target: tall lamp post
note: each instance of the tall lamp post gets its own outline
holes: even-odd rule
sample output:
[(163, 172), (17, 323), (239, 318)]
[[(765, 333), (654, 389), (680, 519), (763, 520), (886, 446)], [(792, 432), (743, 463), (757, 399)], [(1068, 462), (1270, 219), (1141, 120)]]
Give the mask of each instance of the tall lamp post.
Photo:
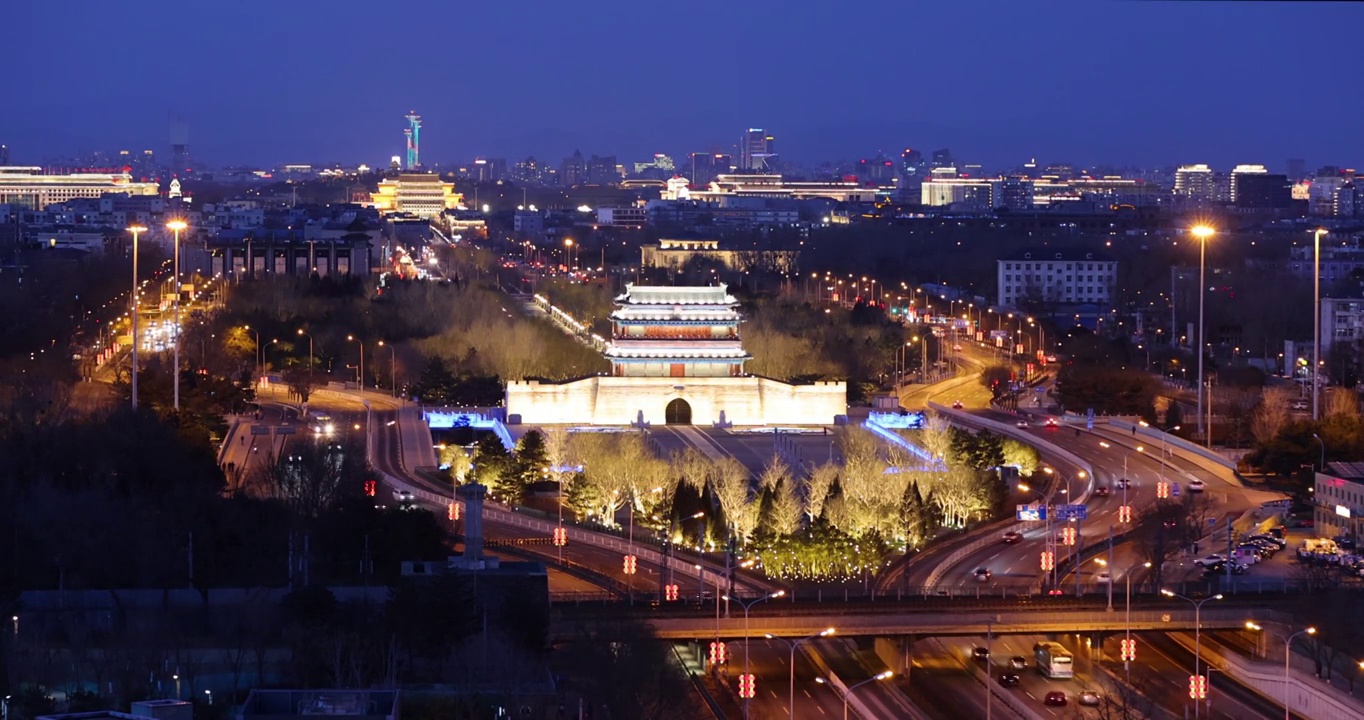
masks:
[(1309, 627), (1305, 629), (1289, 635), (1285, 640), (1284, 681), (1284, 693), (1283, 697), (1284, 705), (1284, 716), (1285, 720), (1291, 720), (1291, 715), (1289, 697), (1289, 687), (1291, 668), (1290, 669), (1291, 651), (1291, 644), (1293, 639), (1302, 635), (1315, 635), (1316, 631), (1316, 627)]
[[(1130, 686), (1130, 664), (1134, 651), (1131, 635), (1131, 623), (1130, 619), (1131, 607), (1131, 576), (1136, 567), (1134, 566), (1126, 572), (1125, 632), (1125, 637), (1127, 646), (1132, 649), (1129, 653), (1125, 653), (1123, 658), (1126, 681)], [(1152, 562), (1145, 562), (1140, 566), (1147, 569), (1152, 567)]]
[(178, 411), (180, 406), (179, 397), (180, 376), (181, 372), (180, 363), (181, 330), (179, 313), (181, 288), (180, 281), (180, 240), (181, 234), (188, 226), (184, 220), (173, 220), (167, 223), (167, 228), (172, 230), (174, 239), (173, 264), (173, 277), (172, 282), (174, 295), (173, 300), (174, 309), (173, 314), (174, 331), (173, 348), (173, 408)]
[(1314, 288), (1313, 321), (1314, 333), (1313, 344), (1312, 389), (1313, 393), (1312, 416), (1314, 421), (1320, 420), (1320, 410), (1319, 405), (1320, 399), (1319, 380), (1322, 364), (1321, 358), (1320, 319), (1321, 306), (1320, 283), (1320, 249), (1321, 237), (1329, 231), (1319, 228), (1314, 231)]
[[(843, 720), (848, 720), (849, 714), (849, 698), (854, 691), (863, 686), (871, 683), (887, 679), (893, 676), (893, 672), (888, 670), (847, 688), (843, 695), (843, 703), (844, 707)], [(825, 678), (820, 677), (815, 680), (821, 684), (829, 684)]]
[[(777, 591), (754, 599), (746, 603), (739, 598), (727, 595), (722, 598), (727, 602), (734, 602), (740, 605), (744, 610), (745, 626), (744, 638), (745, 642), (744, 676), (750, 675), (749, 629), (749, 612), (752, 607), (762, 602), (784, 596), (784, 591)], [(743, 711), (743, 717), (748, 719), (751, 698), (744, 698)]]
[(396, 398), (396, 349), (391, 343), (387, 343), (383, 340), (379, 340), (377, 344), (381, 347), (388, 347), (390, 353), (391, 395)]
[(1200, 241), (1199, 299), (1198, 344), (1196, 349), (1198, 373), (1197, 382), (1198, 388), (1197, 395), (1198, 413), (1197, 428), (1201, 437), (1204, 430), (1203, 412), (1204, 402), (1203, 382), (1204, 378), (1204, 354), (1205, 334), (1204, 319), (1206, 288), (1206, 249), (1207, 241), (1216, 232), (1210, 225), (1197, 225), (1191, 229), (1192, 235)]
[[(1162, 588), (1161, 594), (1170, 598), (1184, 600), (1195, 607), (1195, 660), (1194, 677), (1201, 676), (1200, 668), (1201, 662), (1201, 606), (1207, 602), (1224, 599), (1221, 593), (1199, 600), (1192, 599)], [(1199, 705), (1195, 698), (1194, 709), (1195, 718), (1199, 717)]]
[(127, 228), (133, 237), (132, 256), (133, 264), (130, 303), (132, 349), (131, 354), (131, 406), (134, 411), (138, 406), (138, 301), (138, 247), (140, 234), (147, 231), (146, 226), (134, 225)]
[(251, 328), (248, 324), (242, 329), (252, 333), (255, 340), (256, 348), (255, 358), (256, 360), (256, 374), (258, 379), (262, 371), (262, 361), (263, 349), (260, 344), (260, 338), (258, 330)]
[(786, 644), (790, 651), (790, 662), (789, 697), (788, 702), (790, 720), (794, 720), (795, 716), (794, 709), (794, 673), (795, 653), (797, 648), (800, 644), (813, 639), (832, 635), (836, 632), (835, 628), (831, 627), (817, 633), (793, 641), (770, 634), (765, 634), (765, 638), (778, 640)]
[(297, 330), (297, 335), (300, 336), (307, 337), (309, 341), (309, 363), (308, 367), (309, 371), (309, 376), (311, 377), (314, 364), (314, 340), (312, 335), (301, 328)]
[(364, 342), (352, 335), (347, 335), (347, 340), (356, 342), (359, 346), (360, 351), (358, 368), (359, 382), (359, 388), (362, 393), (364, 389)]

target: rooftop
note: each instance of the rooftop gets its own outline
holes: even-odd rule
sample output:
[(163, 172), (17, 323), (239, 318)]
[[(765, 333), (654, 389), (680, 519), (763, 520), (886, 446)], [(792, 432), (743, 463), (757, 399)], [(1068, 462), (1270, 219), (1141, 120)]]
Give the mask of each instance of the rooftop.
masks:
[(1364, 482), (1364, 462), (1337, 461), (1328, 463), (1325, 469), (1325, 473), (1345, 480), (1358, 481)]
[(239, 711), (237, 720), (247, 720), (253, 718), (279, 718), (320, 715), (355, 718), (367, 718), (393, 720), (398, 717), (399, 691), (334, 690), (318, 689), (314, 690), (253, 690)]
[(1006, 261), (1088, 261), (1112, 262), (1116, 259), (1107, 253), (1097, 250), (1058, 249), (1054, 248), (1024, 248), (999, 259)]
[(737, 302), (735, 298), (727, 292), (727, 285), (722, 283), (716, 286), (644, 286), (627, 284), (625, 293), (616, 298), (617, 304), (630, 305), (731, 305)]

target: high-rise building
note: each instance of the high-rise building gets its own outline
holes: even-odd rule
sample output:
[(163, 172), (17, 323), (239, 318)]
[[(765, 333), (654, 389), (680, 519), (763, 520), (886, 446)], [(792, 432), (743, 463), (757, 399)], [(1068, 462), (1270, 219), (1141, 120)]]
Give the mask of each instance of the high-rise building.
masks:
[(1267, 168), (1263, 165), (1241, 164), (1233, 168), (1230, 175), (1230, 201), (1237, 204), (1239, 198), (1242, 181), (1248, 176), (1269, 174)]
[(923, 156), (921, 152), (911, 148), (902, 151), (900, 168), (901, 174), (907, 176), (923, 175), (923, 171), (926, 166)]
[(892, 183), (897, 175), (895, 163), (880, 154), (875, 159), (861, 159), (857, 164), (857, 176), (861, 182), (878, 185), (888, 185)]
[(1216, 186), (1212, 169), (1206, 164), (1182, 165), (1176, 170), (1175, 177), (1174, 193), (1178, 196), (1200, 201), (1211, 201), (1215, 198)]
[(189, 130), (187, 121), (182, 117), (177, 117), (172, 120), (170, 127), (171, 170), (173, 174), (186, 174), (192, 171), (192, 162), (189, 150)]
[(674, 161), (670, 156), (664, 153), (655, 153), (650, 161), (642, 162), (634, 162), (633, 167), (635, 176), (666, 179), (672, 176), (676, 169)]
[(956, 164), (949, 149), (945, 149), (934, 150), (931, 156), (930, 169), (952, 167)]
[(1237, 207), (1261, 209), (1284, 209), (1292, 206), (1292, 184), (1285, 175), (1262, 172), (1247, 172), (1237, 175), (1233, 172), (1232, 189), (1234, 196), (1234, 203)]
[(749, 172), (765, 172), (775, 169), (775, 162), (776, 156), (774, 136), (759, 128), (750, 128), (741, 136), (739, 170)]
[(732, 173), (732, 156), (720, 153), (691, 153), (690, 179), (692, 188), (705, 188), (720, 175)]
[(507, 164), (505, 158), (479, 158), (474, 161), (469, 173), (472, 179), (482, 182), (493, 182), (504, 179), (507, 175)]
[(587, 180), (588, 184), (605, 185), (614, 185), (619, 183), (622, 177), (615, 155), (603, 156), (592, 155), (586, 166)]
[(546, 184), (546, 174), (549, 168), (532, 156), (515, 163), (512, 170), (512, 176), (515, 181), (527, 185), (533, 185), (537, 186)]
[(9, 148), (4, 144), (0, 144), (0, 166), (8, 166), (10, 161), (10, 155)]
[(412, 111), (404, 118), (408, 121), (408, 126), (404, 132), (406, 143), (406, 169), (412, 170), (420, 167), (420, 142), (421, 116)]
[(562, 186), (569, 187), (577, 186), (586, 182), (587, 170), (586, 163), (580, 151), (575, 149), (574, 154), (563, 161), (560, 172), (560, 182)]
[(1303, 179), (1307, 176), (1305, 159), (1297, 158), (1292, 158), (1287, 161), (1286, 166), (1287, 175), (1289, 179), (1295, 181)]

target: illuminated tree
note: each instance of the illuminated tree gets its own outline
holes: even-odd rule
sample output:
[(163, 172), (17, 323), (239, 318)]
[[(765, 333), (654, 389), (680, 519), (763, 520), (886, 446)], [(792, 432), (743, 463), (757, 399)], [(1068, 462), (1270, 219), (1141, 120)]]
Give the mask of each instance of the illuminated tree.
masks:
[(817, 465), (811, 472), (805, 483), (805, 503), (806, 513), (812, 523), (823, 514), (825, 504), (839, 475), (839, 467), (830, 462)]
[(796, 483), (794, 479), (787, 477), (779, 481), (774, 491), (774, 498), (769, 512), (768, 525), (771, 532), (779, 536), (785, 536), (794, 534), (800, 529), (801, 519), (805, 509), (796, 491)]

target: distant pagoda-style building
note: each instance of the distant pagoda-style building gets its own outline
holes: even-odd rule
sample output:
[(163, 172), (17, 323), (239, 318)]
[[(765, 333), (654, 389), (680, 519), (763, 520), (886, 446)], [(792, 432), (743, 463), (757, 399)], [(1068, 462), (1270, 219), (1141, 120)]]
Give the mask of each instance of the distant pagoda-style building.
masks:
[(619, 377), (738, 377), (743, 375), (743, 364), (752, 357), (743, 350), (738, 331), (740, 316), (736, 309), (737, 302), (724, 285), (683, 287), (639, 286), (628, 284), (624, 294), (615, 299), (616, 308), (610, 317), (612, 324), (612, 342), (603, 355), (612, 363), (612, 375)]

